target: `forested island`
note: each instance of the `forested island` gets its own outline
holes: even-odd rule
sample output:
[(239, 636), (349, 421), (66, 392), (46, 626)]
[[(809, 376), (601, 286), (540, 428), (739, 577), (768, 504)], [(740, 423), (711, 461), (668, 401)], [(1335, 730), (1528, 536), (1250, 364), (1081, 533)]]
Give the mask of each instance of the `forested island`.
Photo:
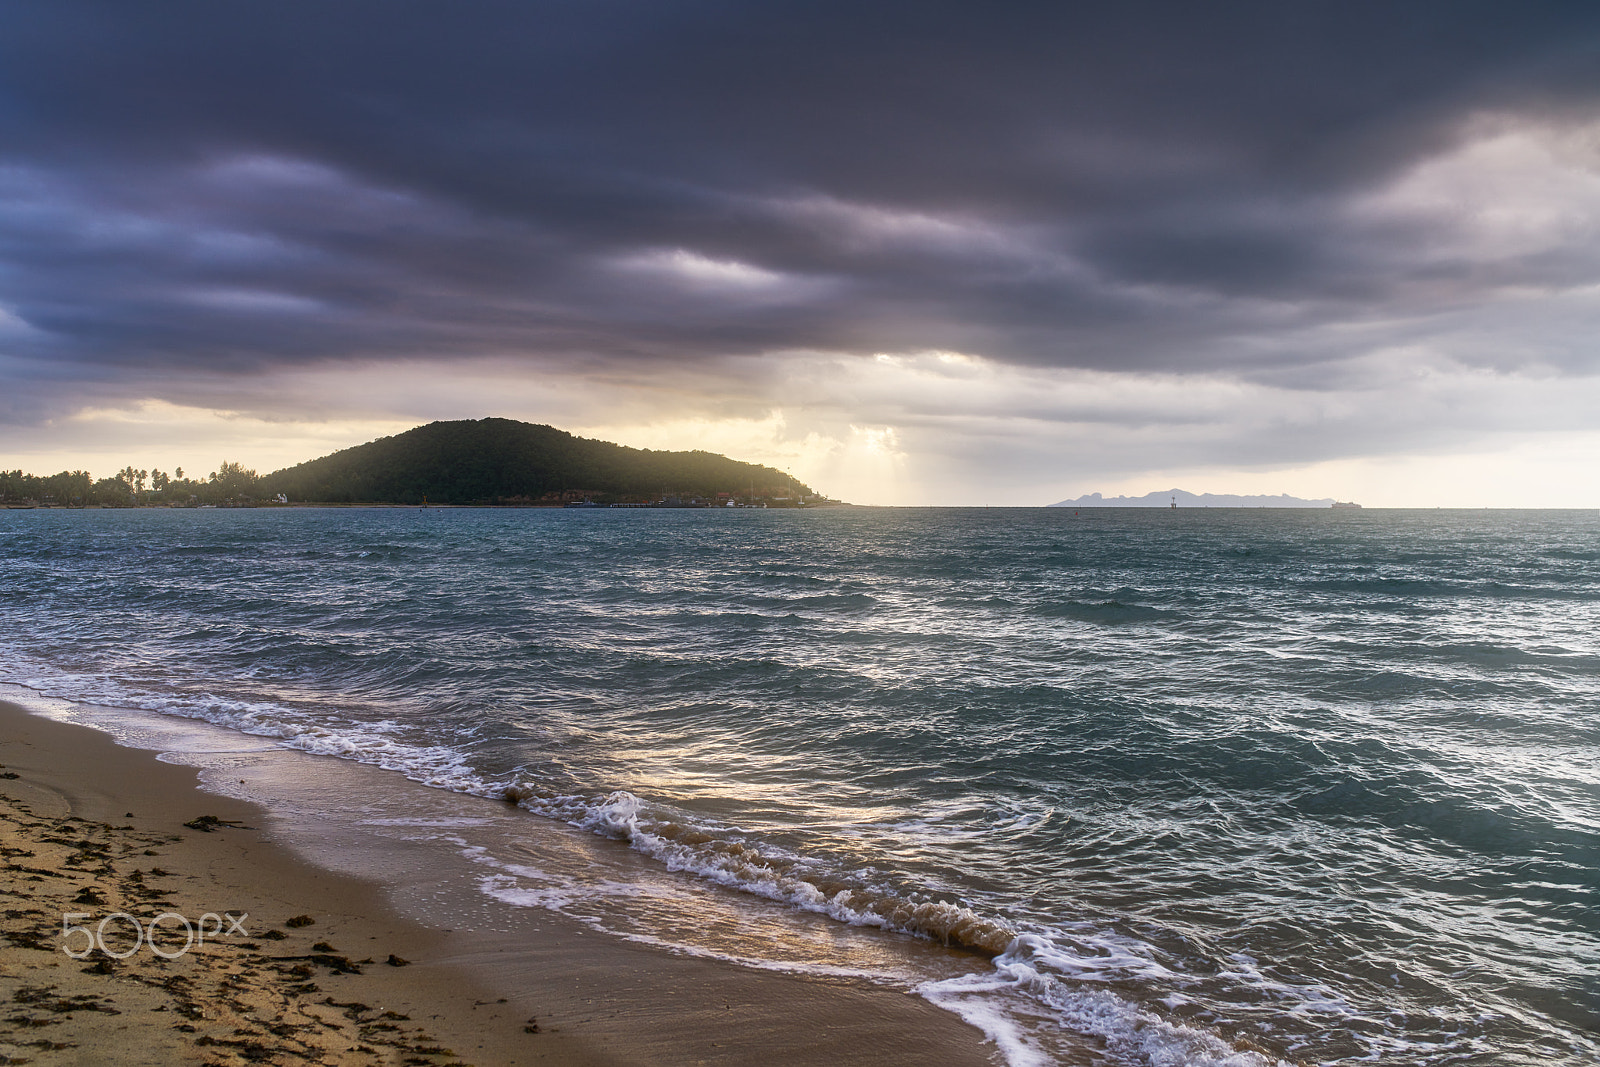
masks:
[(739, 504), (792, 507), (824, 502), (810, 488), (782, 471), (702, 451), (653, 451), (578, 437), (552, 427), (499, 418), (432, 423), (262, 476), (230, 461), (203, 479), (129, 467), (99, 481), (83, 470), (43, 477), (0, 470), (0, 502), (8, 506), (151, 506), (242, 505), (268, 502), (557, 506), (577, 503), (696, 506)]

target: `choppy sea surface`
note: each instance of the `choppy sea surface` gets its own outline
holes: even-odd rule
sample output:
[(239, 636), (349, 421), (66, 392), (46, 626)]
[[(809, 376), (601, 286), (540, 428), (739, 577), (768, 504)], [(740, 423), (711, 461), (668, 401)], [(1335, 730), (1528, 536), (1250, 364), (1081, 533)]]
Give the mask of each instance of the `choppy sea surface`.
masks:
[[(615, 934), (762, 966), (867, 974), (905, 986), (984, 1027), (1012, 1065), (1048, 1063), (1085, 1037), (1107, 1064), (1579, 1065), (1600, 1062), (1600, 514), (1584, 512), (1047, 509), (748, 511), (270, 510), (0, 511), (0, 680), (63, 700), (208, 721), (276, 744), (391, 768), (395, 794), (427, 784), (526, 817), (439, 829), (479, 891), (502, 907), (559, 910)], [(624, 879), (600, 863), (544, 862), (519, 837), (552, 820), (626, 844), (634, 870)]]

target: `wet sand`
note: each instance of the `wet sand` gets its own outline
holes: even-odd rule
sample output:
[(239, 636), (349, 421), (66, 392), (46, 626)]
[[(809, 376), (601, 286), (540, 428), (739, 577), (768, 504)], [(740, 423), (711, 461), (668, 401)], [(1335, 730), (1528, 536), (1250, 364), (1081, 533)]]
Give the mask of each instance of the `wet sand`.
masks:
[[(0, 1063), (167, 1064), (173, 1063), (502, 1064), (947, 1064), (955, 1067), (999, 1062), (978, 1031), (912, 995), (866, 982), (754, 971), (723, 961), (680, 957), (553, 921), (542, 923), (537, 941), (485, 954), (469, 932), (436, 931), (409, 920), (389, 905), (383, 884), (325, 871), (298, 858), (261, 807), (199, 790), (197, 772), (118, 745), (97, 730), (53, 721), (0, 701), (0, 843), (5, 863), (0, 906)], [(79, 960), (63, 952), (63, 914), (93, 933), (105, 919), (103, 940), (120, 961), (95, 951)], [(145, 922), (165, 913), (157, 944), (172, 960), (134, 942), (133, 926), (119, 912)], [(194, 924), (207, 914), (246, 918), (207, 922), (207, 940), (186, 950), (182, 916)], [(90, 933), (68, 934), (64, 947), (81, 952)]]

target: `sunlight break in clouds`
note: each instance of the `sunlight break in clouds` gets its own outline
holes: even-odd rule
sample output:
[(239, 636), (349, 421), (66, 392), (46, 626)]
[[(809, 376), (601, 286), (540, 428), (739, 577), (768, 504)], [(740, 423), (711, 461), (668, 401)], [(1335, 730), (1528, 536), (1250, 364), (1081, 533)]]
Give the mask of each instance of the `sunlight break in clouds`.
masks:
[(617, 264), (624, 269), (671, 278), (693, 287), (706, 287), (714, 289), (765, 290), (783, 284), (785, 280), (782, 275), (737, 260), (719, 260), (680, 248), (667, 251), (653, 251), (623, 258)]
[(1355, 213), (1381, 223), (1413, 225), (1419, 222), (1433, 224), (1436, 233), (1422, 252), (1429, 257), (1461, 256), (1490, 264), (1569, 247), (1593, 254), (1593, 242), (1600, 233), (1600, 122), (1561, 124), (1530, 122), (1521, 116), (1493, 115), (1472, 120), (1463, 143), (1442, 155), (1420, 162), (1391, 185), (1356, 203)]

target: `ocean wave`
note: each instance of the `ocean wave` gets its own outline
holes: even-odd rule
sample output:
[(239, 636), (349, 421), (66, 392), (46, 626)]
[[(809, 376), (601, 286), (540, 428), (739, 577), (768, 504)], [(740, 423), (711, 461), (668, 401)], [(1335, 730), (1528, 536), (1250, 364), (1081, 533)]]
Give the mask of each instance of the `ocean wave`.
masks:
[(1100, 602), (1070, 600), (1037, 605), (1032, 609), (1035, 614), (1047, 617), (1066, 618), (1111, 625), (1127, 623), (1153, 622), (1179, 616), (1178, 612), (1146, 605), (1124, 603), (1114, 600)]
[(1299, 580), (1293, 583), (1294, 588), (1306, 592), (1378, 595), (1386, 598), (1467, 599), (1557, 601), (1592, 601), (1600, 598), (1600, 588), (1571, 584), (1555, 585), (1556, 576), (1552, 574), (1550, 582), (1536, 585), (1507, 583), (1488, 579), (1429, 579), (1405, 577), (1363, 577)]
[(672, 870), (690, 873), (724, 886), (828, 916), (848, 924), (897, 931), (992, 956), (1003, 952), (1016, 934), (1008, 924), (948, 900), (919, 898), (857, 884), (841, 873), (817, 870), (813, 862), (767, 846), (758, 846), (717, 834), (693, 823), (650, 813), (637, 796), (623, 790), (598, 798), (558, 794), (524, 782), (502, 788), (501, 796), (523, 807), (621, 841)]
[(787, 603), (795, 608), (828, 611), (852, 612), (869, 610), (878, 606), (879, 601), (871, 595), (860, 593), (832, 593), (792, 597)]

